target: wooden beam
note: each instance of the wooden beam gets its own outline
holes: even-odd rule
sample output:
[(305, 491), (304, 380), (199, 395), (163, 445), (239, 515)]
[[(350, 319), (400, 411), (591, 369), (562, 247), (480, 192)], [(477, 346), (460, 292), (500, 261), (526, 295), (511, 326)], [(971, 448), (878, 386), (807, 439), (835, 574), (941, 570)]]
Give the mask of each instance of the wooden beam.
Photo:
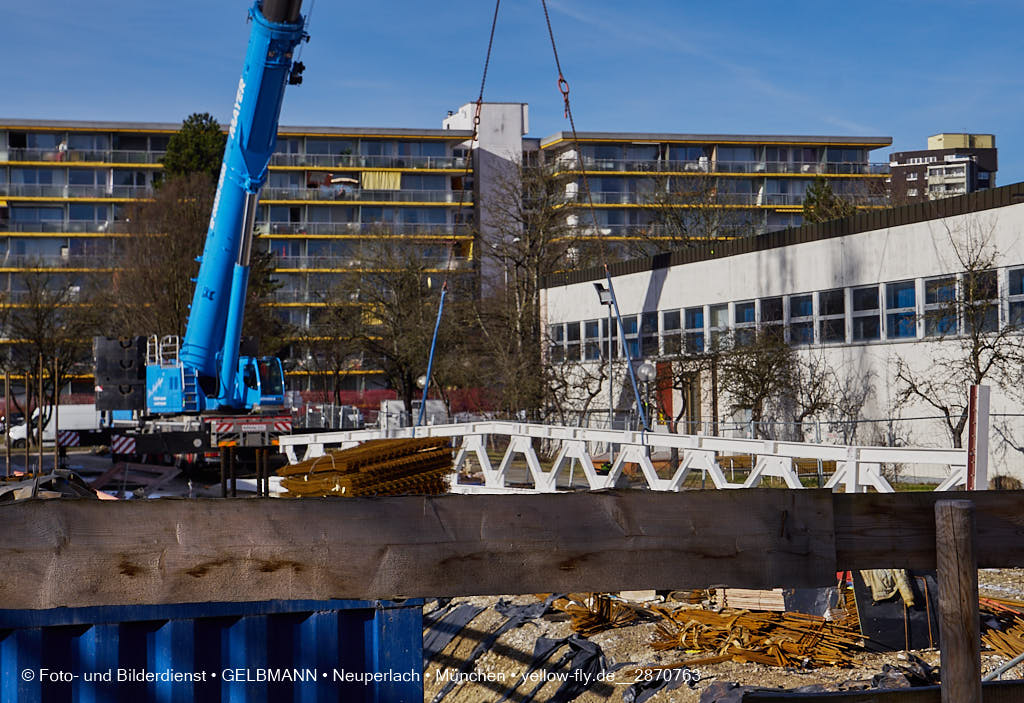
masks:
[(535, 495), (496, 495), (335, 499), (162, 500), (113, 502), (57, 500), (21, 502), (0, 506), (0, 515), (12, 534), (0, 546), (5, 577), (0, 580), (0, 608), (27, 609), (90, 605), (334, 598), (375, 599), (568, 591), (609, 591), (647, 588), (672, 589), (727, 585), (754, 588), (823, 586), (833, 582), (836, 568), (831, 492), (822, 490), (758, 490), (667, 493), (639, 491)]
[(975, 505), (969, 500), (944, 500), (936, 503), (934, 516), (936, 527), (941, 648), (942, 703), (982, 703), (980, 654), (980, 632), (976, 553), (975, 544)]
[(834, 495), (837, 562), (839, 568), (851, 570), (896, 567), (915, 569), (936, 569), (935, 503), (941, 500), (969, 499), (975, 503), (978, 566), (982, 568), (998, 568), (1024, 565), (1024, 491), (928, 492), (881, 494)]

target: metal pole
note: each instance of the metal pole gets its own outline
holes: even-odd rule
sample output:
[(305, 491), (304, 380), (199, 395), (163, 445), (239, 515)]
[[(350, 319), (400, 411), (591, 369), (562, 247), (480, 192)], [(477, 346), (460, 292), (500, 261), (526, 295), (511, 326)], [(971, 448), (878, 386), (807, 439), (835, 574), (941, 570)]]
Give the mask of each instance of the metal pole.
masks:
[(220, 468), (221, 490), (221, 498), (227, 498), (227, 485), (226, 448), (220, 446)]
[(613, 309), (609, 300), (608, 307), (608, 352), (609, 374), (609, 429), (613, 429), (615, 404), (614, 399), (614, 380), (613, 357), (614, 331), (613, 318)]
[(620, 310), (619, 310), (609, 270), (605, 267), (606, 279), (611, 297), (611, 302), (614, 307), (620, 335), (624, 343), (623, 347), (627, 360), (626, 366), (629, 373), (631, 384), (638, 409), (640, 410), (641, 419), (644, 431), (649, 431), (650, 428), (646, 414), (642, 406), (642, 402), (638, 388), (634, 369), (632, 356), (629, 350), (629, 345), (625, 338), (625, 332)]
[(237, 497), (237, 479), (236, 470), (235, 447), (231, 445), (228, 449), (228, 457), (231, 485), (231, 497), (233, 498)]
[(5, 448), (6, 456), (5, 473), (8, 478), (11, 474), (11, 461), (12, 457), (10, 437), (11, 423), (11, 417), (10, 372), (8, 368), (5, 372), (5, 430), (6, 434), (5, 441)]
[(32, 402), (30, 383), (31, 367), (27, 367), (24, 375), (25, 397), (24, 419), (25, 423), (24, 458), (24, 472), (26, 476), (30, 475), (31, 454), (30, 453), (30, 441), (32, 433), (31, 408)]
[(37, 449), (38, 461), (38, 473), (42, 475), (43, 455), (44, 415), (44, 403), (45, 401), (43, 375), (44, 371), (44, 362), (43, 357), (40, 353), (39, 360), (38, 417), (38, 445)]
[(53, 452), (53, 467), (54, 473), (59, 469), (59, 451), (60, 447), (59, 436), (59, 396), (58, 373), (58, 358), (55, 357), (53, 363), (53, 382), (54, 386), (53, 393), (53, 422), (55, 438)]

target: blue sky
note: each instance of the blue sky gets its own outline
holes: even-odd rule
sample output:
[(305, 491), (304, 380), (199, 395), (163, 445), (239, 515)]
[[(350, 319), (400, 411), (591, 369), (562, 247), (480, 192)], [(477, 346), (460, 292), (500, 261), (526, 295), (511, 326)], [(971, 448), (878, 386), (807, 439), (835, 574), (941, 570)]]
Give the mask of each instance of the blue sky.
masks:
[[(579, 130), (892, 136), (894, 151), (925, 148), (928, 134), (944, 131), (995, 132), (1000, 153), (999, 185), (1024, 180), (1024, 3), (1019, 0), (901, 0), (849, 2), (790, 0), (786, 3), (671, 0), (548, 0)], [(226, 122), (247, 42), (246, 0), (112, 1), (0, 0), (6, 55), (0, 117), (178, 122), (191, 112), (208, 111)], [(438, 128), (445, 113), (477, 97), (493, 4), (490, 0), (346, 2), (342, 0), (305, 0), (304, 12), (312, 5), (311, 42), (303, 48), (305, 83), (286, 93), (283, 124)], [(529, 102), (532, 137), (568, 129), (555, 81), (556, 74), (539, 0), (503, 0), (485, 100)], [(888, 149), (874, 152), (873, 161), (887, 161)]]

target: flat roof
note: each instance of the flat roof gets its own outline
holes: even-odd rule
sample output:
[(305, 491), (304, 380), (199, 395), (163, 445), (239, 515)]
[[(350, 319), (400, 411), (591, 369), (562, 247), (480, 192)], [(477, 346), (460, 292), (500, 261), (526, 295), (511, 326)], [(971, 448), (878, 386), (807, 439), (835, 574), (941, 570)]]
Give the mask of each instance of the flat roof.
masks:
[[(1012, 205), (1024, 204), (1024, 181), (1001, 187), (972, 192), (964, 195), (856, 214), (846, 218), (806, 225), (729, 241), (722, 241), (683, 248), (653, 256), (609, 263), (608, 272), (614, 277), (734, 256), (932, 220), (962, 215)], [(550, 275), (541, 281), (541, 288), (547, 288), (603, 280), (607, 277), (603, 265)]]
[[(91, 131), (165, 132), (169, 133), (178, 132), (182, 123), (149, 122), (57, 120), (0, 118), (0, 129), (20, 128), (28, 129)], [(473, 135), (471, 130), (424, 129), (371, 127), (343, 127), (279, 125), (277, 133), (286, 135), (345, 136), (375, 136), (447, 138), (463, 140)], [(226, 132), (227, 125), (222, 125)]]
[[(878, 136), (865, 137), (808, 135), (759, 135), (713, 134), (652, 133), (630, 132), (577, 132), (577, 138), (582, 141), (635, 142), (723, 143), (786, 144), (844, 145), (869, 146), (873, 149), (892, 145), (892, 137)], [(547, 148), (563, 142), (570, 142), (574, 139), (571, 132), (562, 131), (541, 139), (541, 148)]]

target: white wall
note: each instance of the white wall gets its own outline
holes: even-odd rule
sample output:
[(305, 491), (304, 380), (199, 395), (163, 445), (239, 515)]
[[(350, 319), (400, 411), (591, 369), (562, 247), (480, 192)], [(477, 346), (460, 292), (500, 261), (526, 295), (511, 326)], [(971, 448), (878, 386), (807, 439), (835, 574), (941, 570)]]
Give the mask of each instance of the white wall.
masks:
[[(1024, 203), (963, 215), (734, 256), (616, 277), (613, 283), (622, 315), (725, 303), (959, 273), (964, 271), (951, 240), (962, 244), (966, 239), (986, 238), (997, 253), (1002, 300), (1001, 319), (1006, 319), (1006, 269), (1024, 266)], [(953, 352), (955, 341), (915, 340), (852, 342), (849, 321), (850, 307), (847, 299), (847, 344), (809, 347), (812, 352), (819, 350), (834, 367), (874, 373), (874, 397), (863, 416), (874, 418), (890, 417), (895, 396), (894, 366), (897, 356), (921, 371), (944, 372), (932, 359)], [(592, 282), (547, 288), (546, 292), (546, 324), (607, 318), (607, 308), (600, 304)], [(993, 437), (993, 473), (1012, 473), (1024, 479), (1024, 459)], [(932, 446), (950, 446), (948, 436), (937, 421), (908, 422), (914, 443)], [(992, 413), (1024, 413), (1024, 407), (993, 387)], [(908, 405), (898, 412), (905, 418), (938, 414), (933, 407)], [(918, 284), (916, 299), (919, 313), (923, 302), (923, 286)], [(1020, 418), (1018, 433), (1024, 435), (1024, 418)], [(630, 401), (625, 399), (619, 407), (628, 407)]]

